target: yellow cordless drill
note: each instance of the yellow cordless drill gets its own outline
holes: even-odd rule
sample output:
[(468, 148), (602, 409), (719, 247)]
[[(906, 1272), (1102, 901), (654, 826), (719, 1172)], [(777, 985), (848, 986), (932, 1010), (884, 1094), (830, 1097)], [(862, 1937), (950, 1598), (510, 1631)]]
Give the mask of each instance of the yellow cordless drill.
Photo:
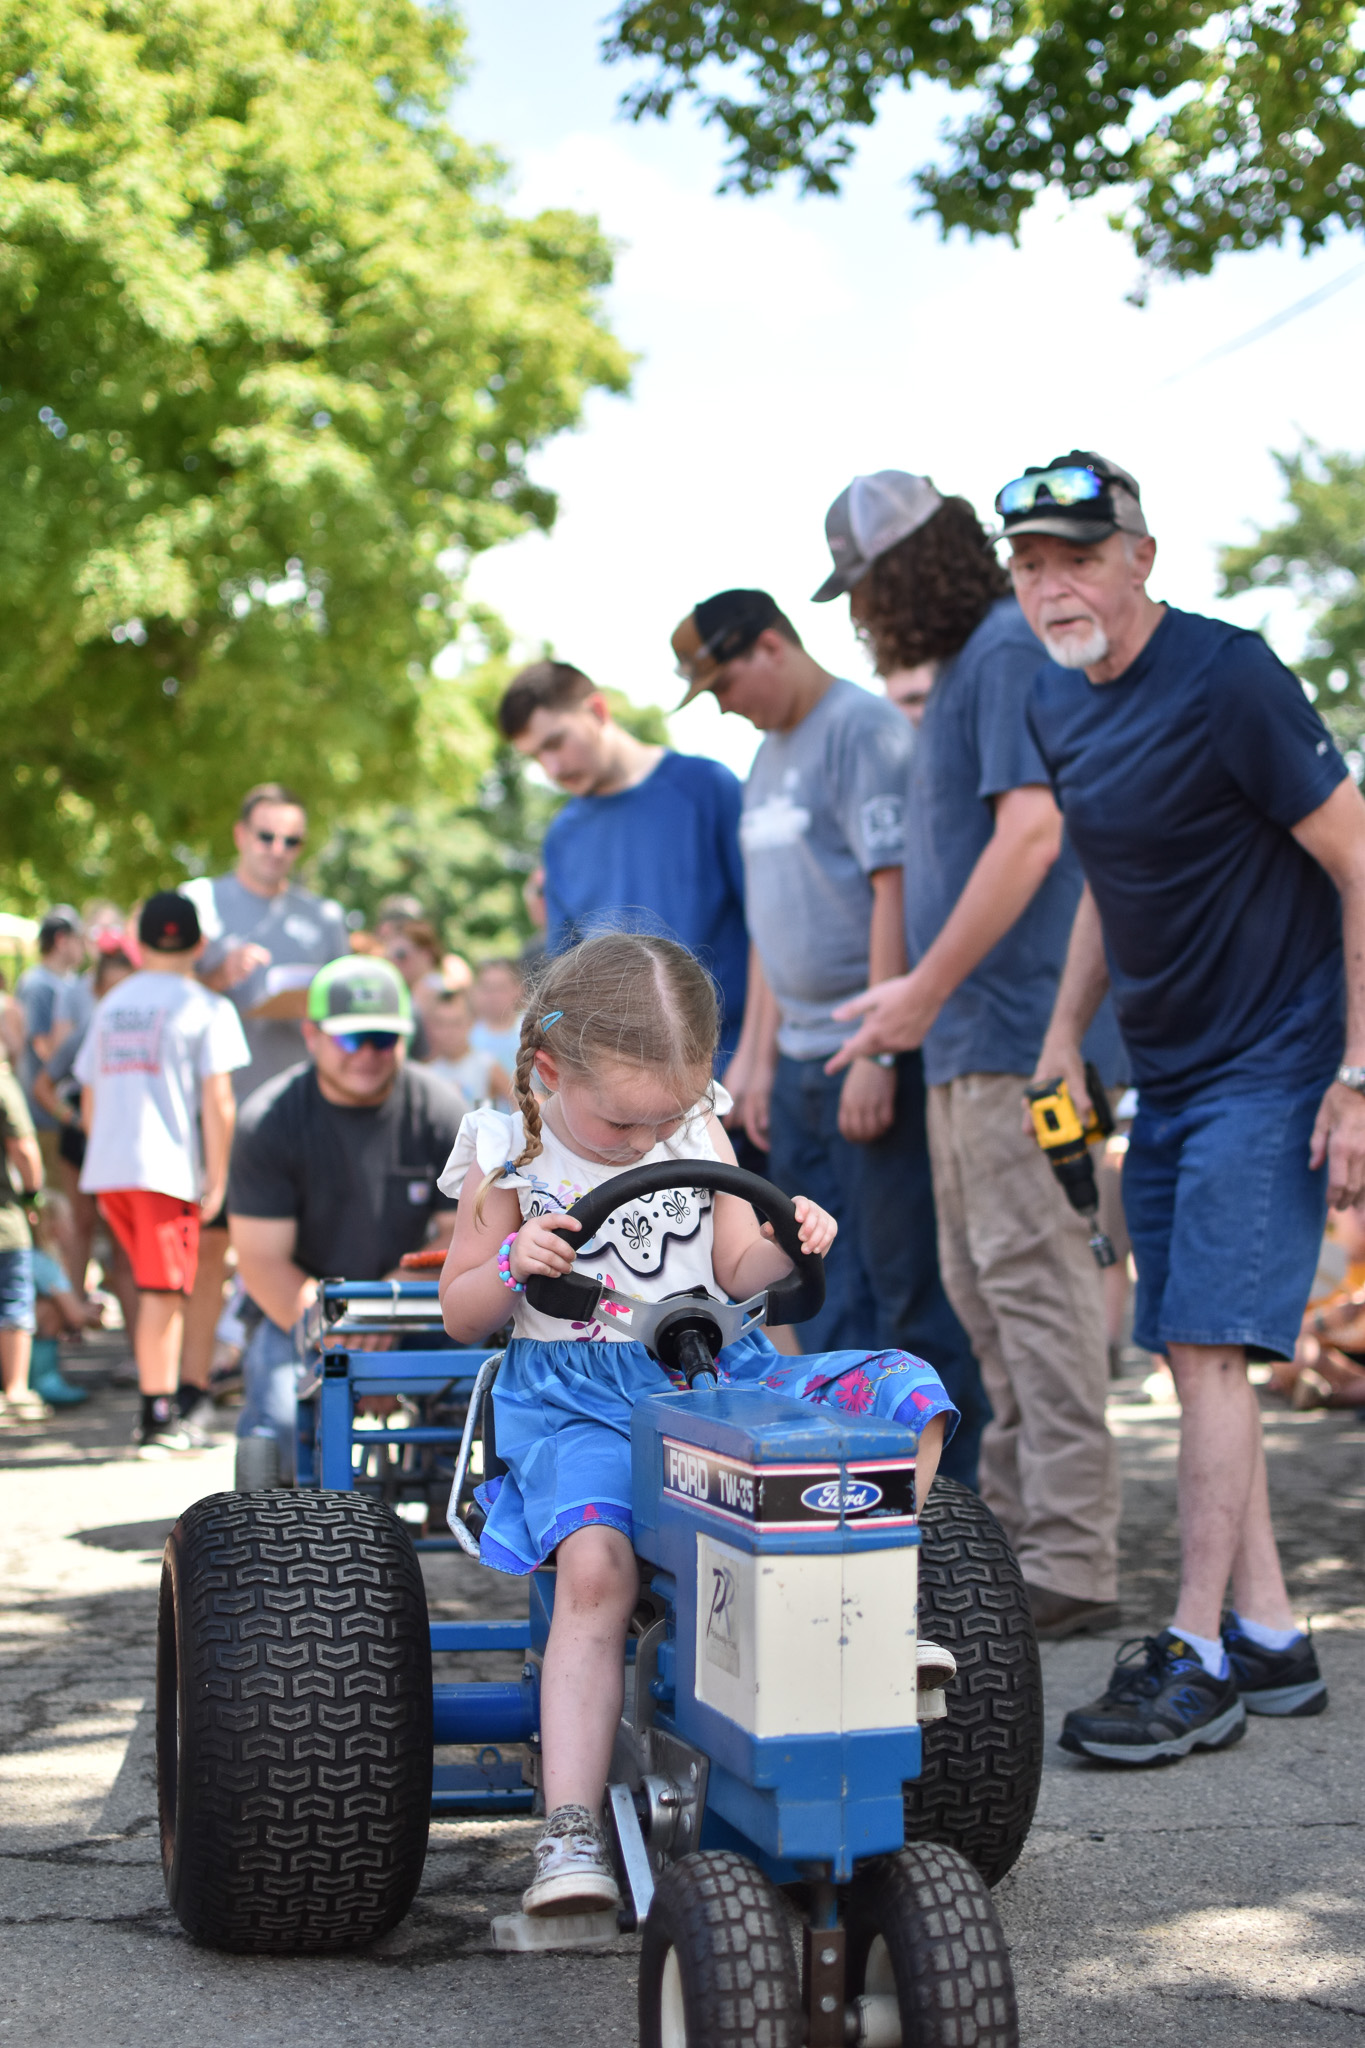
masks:
[(1112, 1134), (1115, 1127), (1113, 1114), (1096, 1067), (1087, 1062), (1084, 1074), (1091, 1104), (1090, 1115), (1083, 1125), (1065, 1079), (1060, 1077), (1026, 1091), (1036, 1139), (1072, 1206), (1090, 1224), (1090, 1247), (1098, 1265), (1105, 1269), (1115, 1264), (1115, 1248), (1098, 1224), (1099, 1194), (1089, 1145)]

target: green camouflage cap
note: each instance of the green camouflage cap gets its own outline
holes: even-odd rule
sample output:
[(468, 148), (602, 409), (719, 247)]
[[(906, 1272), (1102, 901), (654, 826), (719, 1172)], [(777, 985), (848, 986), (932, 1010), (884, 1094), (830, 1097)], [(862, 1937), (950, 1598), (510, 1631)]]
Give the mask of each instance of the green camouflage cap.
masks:
[(334, 960), (319, 970), (308, 987), (307, 1015), (321, 1030), (334, 1035), (360, 1030), (393, 1031), (409, 1037), (414, 1029), (409, 991), (395, 968), (382, 958), (351, 955)]

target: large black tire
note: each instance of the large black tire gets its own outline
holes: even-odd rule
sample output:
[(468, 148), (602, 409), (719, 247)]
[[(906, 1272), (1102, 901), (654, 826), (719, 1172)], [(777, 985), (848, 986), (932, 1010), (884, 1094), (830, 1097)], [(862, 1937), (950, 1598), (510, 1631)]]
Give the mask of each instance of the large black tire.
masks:
[(919, 1621), (922, 1634), (952, 1650), (959, 1670), (947, 1690), (947, 1718), (924, 1724), (922, 1776), (904, 1787), (906, 1842), (942, 1842), (965, 1855), (990, 1885), (996, 1884), (1017, 1861), (1031, 1824), (1040, 1785), (1044, 1744), (1042, 1682), (1036, 1636), (1022, 1576), (1002, 1527), (980, 1497), (956, 1481), (937, 1478), (921, 1518)]
[(432, 1673), (426, 1598), (417, 1557), (402, 1523), (383, 1505), (343, 1491), (287, 1491), (212, 1495), (186, 1510), (166, 1542), (159, 1602), (157, 1677), (157, 1766), (163, 1868), (169, 1902), (188, 1934), (209, 1946), (238, 1952), (290, 1954), (343, 1951), (375, 1940), (404, 1917), (420, 1881), (426, 1852), (432, 1781)]
[(794, 1953), (781, 1899), (759, 1868), (732, 1852), (693, 1853), (668, 1866), (661, 1876), (644, 1926), (639, 1973), (639, 2033), (641, 2048), (800, 2048), (804, 2026)]
[(899, 2003), (903, 2048), (1018, 2048), (1019, 2036), (1015, 1990), (1006, 1941), (987, 1885), (966, 1858), (946, 1846), (920, 1844), (860, 1869), (849, 1895), (845, 1918), (847, 1937), (847, 1997), (851, 2001), (864, 1993), (894, 1993)]

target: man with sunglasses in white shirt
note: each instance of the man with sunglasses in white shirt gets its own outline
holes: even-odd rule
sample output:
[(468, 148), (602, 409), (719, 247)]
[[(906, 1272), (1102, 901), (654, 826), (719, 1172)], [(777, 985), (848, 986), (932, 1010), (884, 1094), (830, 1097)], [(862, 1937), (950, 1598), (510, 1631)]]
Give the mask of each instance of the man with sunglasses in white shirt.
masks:
[[(314, 970), (349, 951), (349, 936), (341, 907), (295, 884), (291, 878), (303, 849), (307, 822), (304, 808), (294, 792), (277, 783), (260, 783), (245, 793), (233, 830), (238, 859), (232, 871), (216, 878), (200, 877), (185, 884), (181, 892), (194, 903), (206, 945), (197, 973), (207, 987), (227, 997), (239, 1011), (251, 1062), (232, 1077), (238, 1107), (253, 1091), (306, 1056), (300, 1025), (294, 1017), (258, 1015), (264, 1005), (289, 1004), (291, 990), (301, 1011), (302, 992)], [(225, 1210), (201, 1231), (198, 1273), (186, 1314), (181, 1383), (207, 1392), (229, 1243)], [(192, 1434), (210, 1429), (214, 1417), (208, 1402), (188, 1417)]]

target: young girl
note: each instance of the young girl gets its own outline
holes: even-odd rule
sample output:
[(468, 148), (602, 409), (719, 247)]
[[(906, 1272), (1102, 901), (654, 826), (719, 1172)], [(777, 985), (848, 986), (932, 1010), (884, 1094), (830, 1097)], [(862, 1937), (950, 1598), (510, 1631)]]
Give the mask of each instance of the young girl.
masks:
[[(632, 1547), (630, 1411), (636, 1399), (666, 1387), (668, 1377), (641, 1345), (618, 1334), (607, 1309), (588, 1327), (559, 1323), (528, 1306), (523, 1287), (532, 1274), (559, 1275), (576, 1268), (651, 1301), (698, 1284), (740, 1300), (789, 1273), (791, 1264), (742, 1199), (681, 1188), (613, 1214), (589, 1246), (577, 1245), (562, 1213), (591, 1188), (642, 1162), (735, 1159), (719, 1120), (729, 1100), (711, 1080), (719, 1023), (712, 983), (685, 948), (651, 935), (605, 934), (549, 962), (523, 1025), (514, 1083), (517, 1114), (481, 1109), (466, 1116), (440, 1186), (460, 1203), (440, 1286), (446, 1330), (461, 1343), (479, 1342), (512, 1315), (514, 1333), (494, 1390), (497, 1450), (509, 1473), (479, 1490), (489, 1514), (480, 1546), (485, 1563), (525, 1574), (555, 1555), (557, 1574), (553, 1619), (544, 1660), (541, 1733), (547, 1818), (522, 1908), (529, 1913), (586, 1912), (619, 1903), (600, 1819), (614, 1732), (621, 1714), (625, 1638), (639, 1589)], [(760, 1331), (726, 1348), (716, 1363), (720, 1381), (760, 1385), (788, 1396), (906, 1420), (916, 1432), (919, 1499), (926, 1497), (954, 1409), (933, 1369), (899, 1351), (784, 1359)], [(822, 1255), (836, 1236), (834, 1219), (802, 1197), (795, 1202), (803, 1249)]]

